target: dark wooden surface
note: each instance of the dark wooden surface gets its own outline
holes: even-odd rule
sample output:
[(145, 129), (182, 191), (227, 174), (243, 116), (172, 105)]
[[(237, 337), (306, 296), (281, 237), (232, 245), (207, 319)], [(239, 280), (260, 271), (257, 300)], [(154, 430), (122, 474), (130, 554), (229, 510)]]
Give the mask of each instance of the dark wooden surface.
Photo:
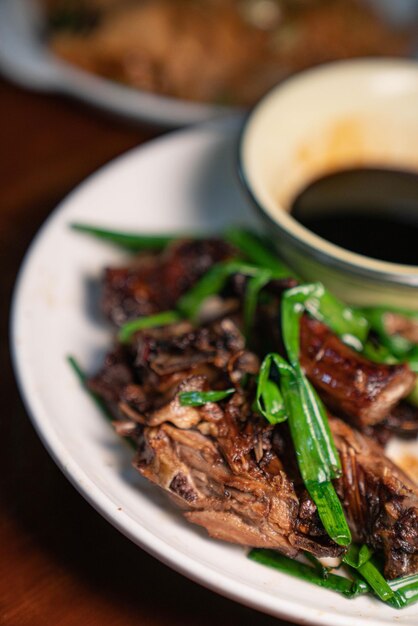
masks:
[(283, 622), (255, 612), (207, 591), (165, 567), (122, 536), (94, 511), (67, 481), (45, 451), (30, 423), (18, 393), (11, 368), (8, 345), (9, 306), (15, 278), (24, 253), (36, 231), (60, 199), (89, 174), (116, 155), (155, 136), (156, 130), (131, 126), (61, 97), (29, 93), (0, 82), (0, 184), (1, 334), (0, 503), (0, 624), (10, 626), (91, 626), (139, 625), (150, 626), (198, 626), (229, 625), (284, 626)]

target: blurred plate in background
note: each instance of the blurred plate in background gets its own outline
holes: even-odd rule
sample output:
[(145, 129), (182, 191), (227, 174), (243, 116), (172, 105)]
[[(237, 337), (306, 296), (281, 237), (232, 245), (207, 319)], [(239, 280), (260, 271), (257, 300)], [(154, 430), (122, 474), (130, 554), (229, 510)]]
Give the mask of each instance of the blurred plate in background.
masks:
[[(178, 126), (197, 122), (240, 110), (234, 106), (225, 106), (236, 92), (237, 86), (230, 86), (230, 93), (224, 98), (215, 98), (217, 104), (206, 103), (161, 95), (113, 81), (82, 69), (53, 54), (46, 40), (46, 23), (44, 14), (36, 0), (0, 0), (0, 71), (9, 79), (22, 86), (47, 92), (59, 92), (76, 97), (90, 104), (128, 119), (168, 126)], [(377, 34), (361, 23), (361, 11), (353, 16), (353, 25), (345, 25), (346, 19), (331, 17), (333, 2), (328, 1), (328, 6), (322, 12), (322, 16), (311, 15), (311, 20), (302, 33), (296, 54), (284, 55), (283, 68), (274, 67), (274, 55), (270, 60), (271, 68), (260, 77), (262, 84), (260, 94), (283, 77), (309, 64), (309, 55), (313, 54), (313, 64), (343, 57), (347, 42), (341, 41), (341, 33), (334, 26), (339, 23), (353, 41), (347, 49), (347, 56), (352, 56), (352, 46), (364, 51), (366, 55), (375, 53), (398, 54), (396, 42), (385, 43), (381, 32)], [(397, 41), (402, 41), (403, 33), (407, 31), (410, 40), (413, 22), (418, 23), (418, 2), (414, 0), (363, 0), (383, 17)], [(266, 28), (262, 23), (268, 13), (265, 9), (270, 7), (270, 20), (277, 20), (271, 35), (280, 34), (280, 51), (284, 50), (295, 33), (286, 20), (283, 27), (280, 16), (281, 7), (290, 7), (290, 0), (242, 0), (242, 5), (250, 15), (250, 20), (259, 25), (261, 39)], [(225, 42), (225, 62), (231, 61), (227, 53), (230, 48), (234, 33), (242, 32), (231, 27), (230, 40)], [(253, 84), (248, 87), (251, 94), (246, 100), (250, 103), (257, 97), (257, 87)], [(251, 73), (248, 68), (248, 84), (257, 80), (257, 69), (254, 65)], [(246, 40), (250, 59), (256, 39)], [(241, 89), (245, 79), (245, 59), (241, 63)], [(181, 54), (174, 44), (170, 50), (171, 59)], [(313, 6), (317, 4), (314, 0), (303, 0), (303, 6)], [(415, 47), (408, 42), (407, 53), (413, 54)], [(307, 32), (310, 40), (304, 50), (303, 42)], [(280, 12), (271, 16), (271, 9), (275, 5)], [(220, 49), (217, 50), (218, 59), (211, 59), (213, 65), (219, 62)], [(256, 6), (265, 12), (253, 13)], [(321, 44), (323, 38), (328, 42), (326, 47)], [(211, 57), (213, 50), (208, 50), (207, 59)], [(202, 70), (202, 80), (206, 80), (206, 75)], [(240, 47), (245, 48), (244, 42), (239, 41)], [(187, 59), (184, 49), (182, 58)], [(224, 37), (228, 39), (228, 29)], [(244, 78), (242, 70), (244, 62)]]

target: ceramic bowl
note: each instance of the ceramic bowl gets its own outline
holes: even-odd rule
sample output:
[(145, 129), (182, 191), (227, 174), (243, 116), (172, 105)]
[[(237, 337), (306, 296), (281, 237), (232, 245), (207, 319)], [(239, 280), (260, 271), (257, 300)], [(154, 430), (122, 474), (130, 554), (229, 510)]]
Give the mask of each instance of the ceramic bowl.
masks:
[(262, 99), (249, 116), (242, 132), (239, 149), (239, 166), (241, 178), (257, 209), (264, 219), (282, 257), (307, 281), (323, 281), (333, 292), (351, 303), (372, 305), (385, 303), (418, 309), (418, 267), (385, 262), (354, 253), (326, 241), (298, 223), (290, 214), (292, 203), (301, 190), (315, 180), (338, 170), (367, 167), (399, 169), (418, 173), (418, 63), (406, 60), (375, 60), (363, 59), (329, 64), (297, 75), (274, 89)]

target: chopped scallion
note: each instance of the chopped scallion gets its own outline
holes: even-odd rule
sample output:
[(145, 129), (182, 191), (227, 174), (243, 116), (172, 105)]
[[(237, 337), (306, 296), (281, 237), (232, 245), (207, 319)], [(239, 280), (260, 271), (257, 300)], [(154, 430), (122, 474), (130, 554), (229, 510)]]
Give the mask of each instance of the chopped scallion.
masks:
[(343, 557), (343, 561), (358, 571), (375, 593), (382, 601), (386, 602), (390, 600), (394, 597), (395, 593), (378, 569), (371, 560), (374, 551), (366, 545), (360, 547), (354, 544), (349, 547), (347, 552)]
[(207, 403), (212, 402), (218, 402), (232, 395), (236, 391), (235, 388), (230, 388), (230, 389), (218, 391), (191, 391), (181, 392), (179, 395), (180, 404), (183, 406), (201, 406)]
[(126, 232), (117, 231), (81, 223), (76, 222), (71, 224), (72, 229), (95, 237), (107, 241), (125, 249), (132, 251), (151, 250), (159, 250), (163, 249), (170, 243), (179, 237), (160, 235), (148, 235)]
[(244, 229), (229, 228), (225, 234), (225, 239), (232, 244), (252, 262), (262, 267), (269, 269), (274, 272), (277, 278), (295, 277), (295, 275), (278, 257), (274, 251), (270, 248), (270, 244), (258, 234), (252, 233)]
[(137, 332), (141, 330), (163, 326), (169, 325), (180, 321), (183, 317), (176, 311), (167, 311), (135, 319), (124, 324), (120, 329), (118, 334), (118, 338), (121, 343), (128, 343), (133, 335)]
[(247, 556), (252, 560), (303, 580), (339, 593), (348, 598), (353, 598), (357, 596), (368, 592), (369, 588), (367, 584), (359, 579), (351, 580), (342, 576), (330, 573), (325, 577), (312, 567), (290, 558), (271, 550), (259, 549), (253, 549)]

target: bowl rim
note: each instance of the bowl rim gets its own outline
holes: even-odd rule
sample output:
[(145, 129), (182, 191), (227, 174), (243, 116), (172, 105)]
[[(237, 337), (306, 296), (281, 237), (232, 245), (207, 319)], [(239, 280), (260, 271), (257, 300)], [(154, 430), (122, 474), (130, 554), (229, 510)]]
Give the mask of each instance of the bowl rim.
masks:
[(250, 125), (268, 100), (272, 101), (282, 97), (282, 92), (286, 91), (290, 84), (301, 82), (316, 75), (322, 76), (329, 72), (353, 70), (357, 71), (369, 67), (371, 71), (379, 70), (386, 65), (393, 68), (397, 66), (402, 69), (412, 70), (416, 73), (418, 82), (418, 61), (406, 58), (385, 57), (373, 58), (368, 56), (356, 59), (339, 60), (314, 66), (288, 77), (273, 87), (254, 105), (246, 116), (240, 131), (237, 146), (237, 171), (242, 186), (257, 212), (267, 224), (279, 230), (281, 235), (296, 248), (322, 264), (349, 274), (384, 284), (395, 284), (418, 288), (418, 265), (406, 265), (384, 261), (353, 252), (335, 244), (314, 233), (294, 219), (291, 214), (279, 207), (274, 216), (258, 197), (249, 180), (245, 165), (244, 152)]

